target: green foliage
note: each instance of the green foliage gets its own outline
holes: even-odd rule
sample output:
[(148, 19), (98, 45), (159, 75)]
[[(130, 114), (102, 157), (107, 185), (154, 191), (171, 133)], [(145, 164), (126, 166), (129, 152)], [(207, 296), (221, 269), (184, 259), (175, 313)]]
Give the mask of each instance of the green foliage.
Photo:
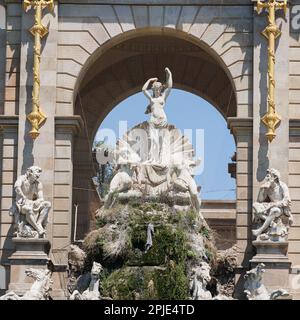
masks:
[[(104, 296), (109, 296), (117, 300), (130, 300), (138, 298), (140, 299), (169, 300), (184, 300), (188, 299), (188, 281), (183, 263), (179, 264), (172, 262), (164, 269), (150, 269), (146, 267), (124, 267), (113, 272), (102, 280), (101, 293)], [(153, 290), (149, 290), (149, 284), (151, 280), (153, 284)]]
[[(99, 261), (107, 270), (102, 280), (101, 291), (103, 296), (109, 296), (115, 299), (156, 299), (160, 300), (179, 299), (189, 299), (189, 287), (188, 270), (192, 264), (199, 262), (199, 254), (189, 243), (189, 234), (194, 233), (198, 230), (203, 237), (206, 255), (213, 265), (216, 255), (212, 231), (207, 227), (198, 225), (198, 213), (193, 210), (185, 212), (174, 212), (166, 203), (145, 202), (137, 200), (124, 205), (120, 203), (112, 208), (104, 210), (97, 221), (98, 230), (91, 233), (92, 237), (87, 235), (88, 261)], [(126, 230), (126, 255), (118, 263), (104, 260), (105, 243), (118, 241), (119, 230)], [(151, 222), (154, 226), (153, 246), (145, 253), (145, 247), (147, 240), (147, 228)]]
[(186, 212), (186, 221), (189, 226), (192, 227), (196, 224), (197, 217), (198, 213), (195, 210), (191, 210)]
[(203, 226), (200, 231), (200, 232), (206, 239), (210, 239), (211, 235), (211, 233), (210, 229), (209, 229), (204, 226)]
[(97, 217), (96, 220), (96, 228), (98, 229), (104, 227), (107, 223), (107, 218), (105, 217)]
[(188, 250), (187, 253), (187, 258), (192, 259), (196, 259), (197, 257), (197, 253), (192, 250)]
[(149, 212), (158, 211), (162, 211), (164, 208), (164, 204), (159, 203), (155, 202), (151, 202), (147, 201), (147, 202), (135, 200), (130, 202), (131, 207), (134, 208), (138, 209), (144, 212), (145, 213), (151, 211)]
[(115, 300), (133, 300), (135, 297), (135, 293), (143, 291), (144, 283), (144, 278), (140, 268), (123, 268), (115, 271), (110, 274), (107, 278), (103, 280), (102, 285), (102, 291), (104, 296), (111, 296)]
[(188, 293), (189, 285), (188, 280), (183, 262), (178, 264), (174, 263), (170, 263), (168, 267), (167, 267), (165, 271), (159, 271), (155, 272), (154, 282), (157, 292), (157, 299), (162, 300), (187, 300), (189, 296), (188, 297)]

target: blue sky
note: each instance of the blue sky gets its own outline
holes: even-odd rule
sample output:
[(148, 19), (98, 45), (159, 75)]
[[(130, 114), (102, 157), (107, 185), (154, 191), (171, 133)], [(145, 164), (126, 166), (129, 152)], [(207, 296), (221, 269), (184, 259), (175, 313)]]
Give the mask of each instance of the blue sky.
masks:
[[(203, 99), (195, 95), (181, 90), (173, 89), (167, 101), (165, 109), (169, 123), (174, 125), (182, 131), (189, 129), (192, 133), (192, 143), (195, 149), (202, 160), (203, 169), (201, 174), (195, 176), (197, 184), (201, 186), (201, 199), (222, 199), (224, 200), (235, 199), (235, 179), (232, 179), (228, 173), (228, 163), (231, 162), (231, 157), (235, 151), (235, 146), (234, 139), (227, 128), (226, 122), (222, 115), (211, 105)], [(148, 119), (148, 115), (144, 115), (148, 102), (143, 93), (138, 93), (128, 98), (115, 107), (104, 120), (100, 127), (101, 129), (108, 128), (116, 132), (117, 138), (119, 137), (119, 121), (127, 121), (129, 129), (135, 125)], [(196, 139), (197, 128), (203, 139)], [(95, 140), (103, 140), (98, 131)]]

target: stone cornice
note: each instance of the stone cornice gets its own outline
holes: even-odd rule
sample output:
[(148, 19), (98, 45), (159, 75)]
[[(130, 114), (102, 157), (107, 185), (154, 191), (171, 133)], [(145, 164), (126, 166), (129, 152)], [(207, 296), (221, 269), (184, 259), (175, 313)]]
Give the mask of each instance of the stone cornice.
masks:
[(289, 122), (289, 134), (293, 136), (297, 135), (298, 137), (300, 134), (300, 119), (290, 119)]
[[(234, 5), (251, 6), (253, 5), (251, 0), (225, 0), (227, 1), (221, 0), (58, 0), (59, 3), (72, 4), (109, 4), (114, 5), (112, 4), (143, 5), (223, 5), (221, 6)], [(21, 3), (23, 0), (5, 0), (5, 3)]]
[(61, 130), (70, 130), (74, 132), (75, 133), (77, 133), (81, 131), (84, 125), (81, 116), (76, 115), (74, 116), (55, 116), (55, 127)]
[(238, 131), (246, 131), (251, 132), (253, 128), (253, 118), (244, 118), (234, 117), (230, 117), (228, 118), (227, 119), (228, 129), (230, 129), (231, 133), (235, 134)]
[(18, 115), (7, 116), (5, 115), (0, 115), (0, 130), (4, 128), (11, 127), (17, 127), (18, 125)]

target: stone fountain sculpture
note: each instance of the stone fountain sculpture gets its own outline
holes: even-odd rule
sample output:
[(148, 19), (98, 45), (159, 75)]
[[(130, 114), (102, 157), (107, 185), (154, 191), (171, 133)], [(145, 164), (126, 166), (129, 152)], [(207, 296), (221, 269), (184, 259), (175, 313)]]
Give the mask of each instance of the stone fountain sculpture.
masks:
[(199, 265), (193, 268), (192, 267), (192, 271), (190, 279), (190, 285), (191, 299), (194, 300), (233, 300), (232, 296), (221, 293), (220, 294), (219, 289), (217, 293), (218, 294), (213, 297), (211, 292), (207, 289), (208, 284), (210, 283), (212, 279), (211, 274), (211, 269), (210, 265), (206, 262), (202, 261)]
[(293, 218), (291, 212), (291, 201), (288, 188), (286, 184), (280, 180), (280, 173), (275, 169), (268, 169), (266, 176), (260, 188), (257, 201), (253, 205), (255, 219), (260, 227), (252, 231), (254, 236), (259, 240), (282, 241), (287, 241), (289, 229), (293, 222)]
[(25, 292), (26, 293), (22, 296), (17, 295), (14, 291), (9, 292), (0, 298), (0, 300), (50, 300), (49, 294), (51, 290), (52, 284), (53, 282), (51, 278), (51, 271), (47, 269), (40, 269), (28, 268), (25, 272), (26, 276), (33, 278), (34, 282), (29, 290)]
[[(150, 115), (150, 119), (136, 126), (127, 132), (122, 138), (118, 140), (116, 148), (109, 157), (113, 159), (114, 175), (111, 181), (108, 194), (105, 199), (104, 204), (104, 209), (112, 208), (117, 199), (121, 201), (127, 201), (131, 199), (143, 199), (155, 201), (167, 201), (180, 209), (192, 206), (203, 220), (200, 210), (201, 201), (198, 196), (198, 189), (194, 177), (194, 171), (201, 161), (194, 159), (194, 150), (188, 139), (181, 134), (181, 132), (172, 125), (168, 124), (164, 108), (173, 85), (172, 74), (168, 68), (165, 68), (166, 76), (166, 83), (162, 84), (157, 78), (151, 78), (144, 84), (142, 91), (149, 100), (149, 104), (145, 113)], [(152, 89), (152, 93), (147, 89), (151, 85)], [(102, 158), (100, 152), (98, 158)]]
[(288, 295), (287, 291), (283, 290), (284, 289), (275, 290), (271, 292), (266, 288), (264, 284), (262, 284), (262, 275), (263, 275), (265, 271), (264, 267), (266, 266), (262, 263), (256, 266), (256, 267), (249, 271), (247, 271), (246, 275), (243, 277), (245, 278), (244, 291), (246, 295), (248, 300), (274, 300), (279, 297), (282, 296), (288, 296)]
[(67, 287), (70, 293), (72, 293), (76, 288), (77, 290), (80, 286), (81, 282), (84, 282), (82, 278), (83, 278), (82, 273), (84, 268), (84, 264), (86, 257), (86, 253), (80, 248), (76, 245), (71, 244), (70, 249), (68, 253), (68, 277), (69, 281), (68, 282)]
[(36, 166), (32, 166), (27, 169), (25, 174), (18, 177), (17, 181), (15, 182), (16, 202), (11, 211), (15, 218), (15, 236), (21, 238), (41, 238), (45, 237), (48, 214), (51, 208), (51, 203), (44, 200), (43, 189), (42, 183), (39, 180), (42, 170), (42, 169)]
[(206, 289), (207, 284), (211, 281), (211, 278), (210, 273), (211, 269), (209, 265), (205, 262), (201, 262), (200, 265), (192, 269), (192, 273), (190, 281), (190, 288), (192, 299), (193, 300), (212, 300), (212, 295), (210, 291)]
[[(192, 295), (194, 299), (212, 299), (212, 294), (205, 288), (210, 279), (208, 263), (215, 253), (213, 236), (200, 211), (201, 203), (196, 182), (194, 178), (196, 169), (200, 162), (195, 156), (193, 147), (187, 138), (175, 126), (168, 123), (164, 108), (173, 85), (172, 72), (165, 67), (166, 79), (164, 85), (155, 78), (148, 79), (142, 89), (149, 102), (146, 112), (149, 116), (149, 120), (138, 124), (125, 133), (118, 141), (114, 149), (106, 149), (105, 159), (110, 159), (109, 164), (114, 170), (103, 206), (97, 212), (97, 230), (93, 230), (86, 236), (83, 245), (90, 258), (101, 263), (110, 272), (103, 281), (103, 295), (116, 299), (187, 299)], [(96, 153), (97, 164), (103, 164), (103, 148), (97, 148)], [(189, 295), (189, 279), (191, 288)], [(118, 264), (118, 268), (112, 267)]]

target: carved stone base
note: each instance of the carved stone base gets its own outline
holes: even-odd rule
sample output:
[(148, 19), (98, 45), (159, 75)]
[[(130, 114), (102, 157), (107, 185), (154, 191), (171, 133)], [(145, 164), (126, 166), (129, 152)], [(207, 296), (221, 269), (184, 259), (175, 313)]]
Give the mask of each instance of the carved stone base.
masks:
[(15, 238), (12, 240), (15, 245), (15, 252), (9, 257), (10, 265), (10, 276), (9, 291), (14, 291), (18, 295), (22, 295), (28, 290), (29, 290), (34, 280), (26, 276), (25, 271), (28, 268), (35, 268), (42, 269), (46, 268), (49, 261), (48, 252), (50, 247), (49, 240), (45, 239), (31, 239)]
[(263, 284), (271, 291), (279, 289), (288, 289), (289, 285), (289, 275), (291, 263), (287, 255), (288, 246), (288, 242), (281, 242), (261, 241), (257, 240), (252, 242), (256, 249), (257, 253), (250, 262), (251, 264), (251, 268), (255, 268), (259, 263), (263, 263), (265, 266), (265, 272), (263, 278)]

